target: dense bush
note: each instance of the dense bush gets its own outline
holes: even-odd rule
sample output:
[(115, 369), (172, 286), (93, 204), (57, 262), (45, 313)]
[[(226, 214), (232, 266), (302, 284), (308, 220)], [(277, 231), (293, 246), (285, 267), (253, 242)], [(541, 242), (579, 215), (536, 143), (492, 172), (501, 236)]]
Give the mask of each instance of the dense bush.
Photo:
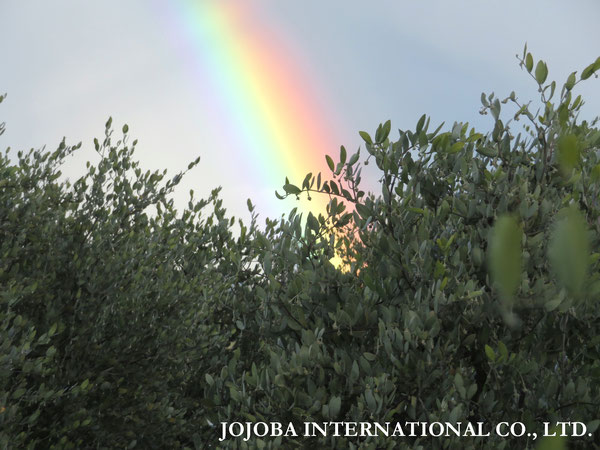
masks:
[[(422, 116), (414, 131), (399, 131), (398, 141), (389, 141), (390, 122), (380, 125), (374, 138), (362, 132), (369, 155), (381, 172), (381, 196), (365, 196), (359, 189), (361, 171), (356, 154), (348, 159), (342, 147), (338, 164), (327, 158), (336, 180), (323, 183), (309, 175), (301, 187), (285, 186), (288, 195), (317, 191), (354, 205), (354, 212), (339, 211), (339, 222), (351, 221), (345, 243), (349, 273), (318, 286), (323, 270), (307, 260), (295, 274), (282, 258), (278, 279), (292, 279), (303, 287), (289, 291), (289, 283), (271, 295), (279, 301), (290, 299), (301, 335), (282, 346), (272, 346), (270, 364), (246, 373), (246, 396), (240, 403), (240, 410), (270, 412), (270, 418), (288, 415), (305, 420), (396, 421), (445, 421), (524, 422), (529, 430), (539, 430), (542, 421), (574, 420), (590, 424), (589, 431), (598, 427), (600, 415), (599, 252), (600, 131), (591, 123), (576, 120), (583, 101), (571, 95), (577, 79), (572, 73), (553, 104), (556, 83), (546, 83), (547, 65), (539, 61), (534, 70), (532, 56), (525, 51), (521, 61), (538, 85), (541, 93), (541, 113), (519, 102), (514, 92), (503, 102), (491, 95), (482, 97), (482, 114), (490, 113), (494, 121), (493, 131), (484, 135), (458, 122), (446, 133), (428, 131), (429, 120)], [(439, 445), (464, 448), (471, 443), (463, 438), (441, 442), (429, 438), (409, 441), (407, 447)], [(471, 442), (480, 447), (511, 445), (509, 441), (484, 438)], [(500, 107), (509, 102), (516, 105), (516, 115), (504, 124)], [(580, 81), (600, 68), (600, 59), (583, 71)], [(321, 232), (308, 218), (305, 236)], [(343, 448), (350, 445), (339, 438), (326, 441)], [(381, 439), (377, 445), (388, 446), (393, 439)], [(528, 124), (509, 123), (524, 118)], [(511, 128), (521, 129), (523, 134), (513, 134)], [(274, 386), (264, 384), (275, 376)], [(589, 449), (590, 441), (578, 444)], [(513, 444), (523, 448), (525, 440)], [(264, 396), (271, 388), (278, 392)]]
[[(241, 302), (250, 290), (236, 282), (246, 273), (253, 256), (244, 236), (234, 239), (216, 191), (207, 201), (190, 201), (189, 208), (177, 215), (168, 196), (183, 174), (161, 185), (164, 174), (142, 172), (131, 157), (135, 144), (127, 145), (127, 135), (114, 144), (109, 121), (104, 142), (95, 146), (101, 157), (98, 165), (90, 165), (87, 174), (70, 185), (60, 181), (58, 168), (65, 157), (77, 148), (62, 144), (54, 153), (19, 153), (15, 165), (7, 156), (1, 157), (0, 282), (2, 287), (0, 384), (1, 383), (0, 447), (73, 448), (98, 445), (110, 448), (128, 447), (153, 448), (178, 447), (181, 436), (193, 436), (197, 422), (188, 422), (188, 416), (203, 415), (202, 392), (196, 379), (222, 361), (222, 348), (228, 344), (229, 329), (213, 321), (219, 301), (225, 304), (229, 298)], [(204, 218), (199, 217), (209, 204), (215, 209)]]
[[(54, 153), (36, 151), (0, 156), (0, 446), (11, 448), (262, 448), (313, 446), (317, 448), (520, 448), (537, 445), (531, 439), (398, 437), (257, 438), (219, 442), (220, 422), (274, 421), (288, 423), (343, 421), (362, 422), (519, 422), (540, 433), (540, 422), (581, 421), (593, 433), (600, 422), (599, 249), (600, 132), (595, 122), (578, 121), (582, 98), (572, 98), (575, 85), (600, 69), (600, 58), (577, 77), (573, 73), (555, 98), (556, 83), (546, 83), (547, 67), (525, 51), (521, 63), (540, 87), (541, 111), (519, 101), (513, 92), (505, 101), (484, 94), (482, 113), (493, 116), (493, 131), (482, 134), (458, 122), (448, 132), (429, 131), (429, 120), (423, 115), (414, 131), (400, 131), (397, 141), (390, 140), (390, 122), (380, 125), (374, 137), (361, 131), (369, 156), (365, 162), (341, 149), (338, 163), (327, 157), (332, 179), (308, 174), (300, 187), (286, 182), (283, 196), (330, 195), (327, 215), (301, 217), (294, 209), (287, 218), (258, 227), (255, 213), (247, 225), (226, 216), (216, 189), (207, 200), (191, 200), (184, 212), (177, 212), (168, 197), (184, 173), (165, 182), (164, 173), (142, 172), (134, 158), (126, 126), (116, 142), (109, 119), (103, 142), (94, 142), (100, 159), (72, 184), (61, 180), (59, 166), (77, 148), (61, 144)], [(381, 175), (379, 196), (361, 192), (361, 165), (375, 162)], [(572, 448), (592, 448), (594, 437), (570, 441)], [(516, 104), (511, 120), (502, 119), (502, 104)], [(329, 260), (337, 253), (343, 260), (337, 269)]]

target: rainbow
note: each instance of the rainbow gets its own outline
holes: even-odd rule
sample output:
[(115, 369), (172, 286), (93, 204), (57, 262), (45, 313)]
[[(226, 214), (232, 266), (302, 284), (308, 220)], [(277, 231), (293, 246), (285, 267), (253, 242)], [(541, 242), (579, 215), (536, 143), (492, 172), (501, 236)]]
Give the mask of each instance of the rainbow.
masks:
[[(210, 108), (215, 108), (226, 122), (222, 124), (224, 135), (235, 135), (235, 153), (232, 157), (243, 158), (248, 183), (256, 182), (269, 187), (271, 194), (267, 201), (275, 207), (271, 210), (281, 210), (281, 201), (276, 199), (274, 191), (284, 192), (281, 188), (286, 177), (299, 186), (307, 173), (323, 173), (324, 179), (330, 178), (324, 155), (329, 154), (336, 158), (340, 144), (333, 141), (341, 136), (322, 86), (310, 72), (310, 64), (303, 64), (303, 58), (285, 35), (260, 18), (256, 12), (259, 5), (253, 2), (239, 1), (179, 0), (173, 3), (177, 11), (173, 17), (177, 33), (182, 33), (194, 60), (199, 82), (209, 83), (212, 95)], [(297, 205), (300, 212), (324, 213), (328, 198), (317, 194), (310, 203), (303, 198), (299, 203), (287, 199), (285, 211)]]

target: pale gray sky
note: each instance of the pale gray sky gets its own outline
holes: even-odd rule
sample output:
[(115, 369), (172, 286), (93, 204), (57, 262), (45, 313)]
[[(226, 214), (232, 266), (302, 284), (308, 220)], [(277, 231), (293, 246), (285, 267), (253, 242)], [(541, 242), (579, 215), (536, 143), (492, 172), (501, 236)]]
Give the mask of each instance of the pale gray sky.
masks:
[[(184, 1), (105, 0), (94, 2), (71, 0), (0, 0), (0, 91), (9, 93), (0, 110), (0, 121), (7, 122), (7, 132), (0, 139), (0, 147), (23, 149), (45, 145), (51, 150), (66, 135), (68, 143), (84, 142), (85, 152), (69, 166), (68, 175), (75, 176), (81, 169), (81, 162), (92, 158), (92, 138), (102, 134), (105, 121), (111, 115), (117, 127), (128, 122), (132, 135), (140, 140), (138, 157), (146, 169), (165, 168), (174, 173), (200, 154), (202, 162), (180, 187), (177, 199), (181, 205), (190, 188), (205, 196), (215, 185), (222, 185), (225, 203), (232, 214), (246, 216), (246, 197), (251, 197), (263, 215), (275, 216), (290, 209), (295, 203), (275, 201), (273, 191), (281, 186), (269, 184), (263, 177), (242, 176), (244, 147), (214, 135), (217, 123), (228, 120), (226, 107), (220, 112), (203, 100), (210, 87), (196, 85), (193, 55), (182, 49), (193, 38), (178, 26)], [(600, 56), (600, 3), (593, 0), (568, 2), (556, 0), (510, 1), (321, 1), (245, 0), (254, 9), (253, 17), (272, 32), (319, 84), (314, 93), (326, 101), (337, 127), (332, 133), (333, 142), (354, 151), (360, 144), (358, 130), (373, 131), (379, 123), (391, 118), (394, 128), (413, 128), (423, 112), (432, 116), (434, 123), (458, 120), (488, 128), (491, 118), (478, 115), (481, 91), (507, 96), (514, 89), (521, 98), (535, 98), (535, 85), (519, 67), (515, 57), (526, 41), (535, 58), (547, 61), (551, 78), (562, 84), (571, 71), (580, 70)], [(580, 90), (588, 102), (584, 113), (593, 118), (600, 110), (600, 80), (589, 79)], [(212, 0), (197, 0), (201, 4), (213, 4)], [(243, 0), (222, 0), (234, 4)], [(337, 156), (338, 146), (329, 152)]]

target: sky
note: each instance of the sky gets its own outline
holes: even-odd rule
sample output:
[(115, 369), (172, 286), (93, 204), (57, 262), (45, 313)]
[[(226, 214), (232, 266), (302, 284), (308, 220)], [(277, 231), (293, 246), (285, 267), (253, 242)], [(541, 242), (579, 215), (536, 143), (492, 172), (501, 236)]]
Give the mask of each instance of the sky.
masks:
[[(422, 114), (430, 115), (432, 124), (467, 122), (484, 131), (491, 129), (491, 117), (479, 115), (481, 92), (507, 97), (513, 89), (521, 100), (537, 99), (536, 84), (519, 66), (515, 54), (521, 55), (525, 42), (536, 60), (543, 59), (549, 67), (549, 77), (561, 85), (572, 71), (581, 70), (600, 56), (600, 4), (596, 0), (450, 1), (266, 0), (146, 0), (81, 2), (77, 0), (0, 0), (0, 91), (9, 94), (0, 107), (0, 122), (6, 122), (6, 132), (0, 139), (1, 149), (55, 148), (64, 136), (69, 144), (84, 143), (81, 151), (65, 165), (64, 175), (73, 179), (83, 174), (85, 160), (94, 160), (93, 138), (103, 136), (105, 121), (112, 115), (116, 130), (128, 123), (131, 137), (139, 140), (136, 156), (145, 170), (167, 169), (172, 176), (200, 155), (201, 161), (180, 184), (174, 196), (177, 206), (186, 206), (189, 189), (204, 197), (219, 185), (229, 214), (248, 219), (246, 200), (250, 197), (261, 217), (275, 218), (297, 206), (302, 210), (322, 208), (326, 199), (305, 201), (275, 199), (275, 189), (280, 191), (286, 177), (299, 185), (307, 172), (326, 172), (325, 153), (337, 158), (342, 144), (352, 153), (361, 146), (360, 129), (373, 134), (378, 124), (390, 119), (393, 129), (413, 129)], [(577, 88), (587, 101), (582, 114), (591, 119), (600, 112), (600, 81), (593, 78)], [(376, 174), (370, 172), (367, 187), (376, 188)]]

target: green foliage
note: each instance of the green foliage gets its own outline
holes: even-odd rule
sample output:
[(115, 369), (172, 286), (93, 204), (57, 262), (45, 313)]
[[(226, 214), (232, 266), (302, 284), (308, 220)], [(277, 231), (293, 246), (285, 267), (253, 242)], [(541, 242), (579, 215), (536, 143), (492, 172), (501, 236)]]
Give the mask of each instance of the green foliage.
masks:
[[(591, 424), (597, 419), (600, 400), (599, 276), (598, 269), (600, 218), (598, 173), (600, 133), (594, 122), (578, 121), (582, 98), (573, 99), (574, 75), (570, 75), (555, 103), (556, 82), (547, 82), (548, 70), (544, 61), (536, 64), (526, 48), (521, 61), (540, 89), (541, 113), (530, 103), (522, 104), (514, 92), (502, 100), (482, 94), (482, 113), (493, 116), (491, 132), (479, 132), (464, 123), (455, 123), (450, 129), (429, 131), (429, 119), (423, 115), (414, 130), (399, 131), (397, 140), (389, 141), (388, 123), (379, 126), (373, 140), (367, 132), (360, 132), (369, 154), (365, 164), (373, 160), (380, 171), (381, 195), (363, 194), (357, 181), (361, 166), (354, 161), (333, 174), (339, 188), (335, 191), (327, 184), (318, 191), (350, 205), (352, 220), (342, 239), (346, 272), (354, 276), (354, 288), (345, 287), (346, 295), (329, 315), (344, 344), (332, 344), (324, 354), (334, 355), (332, 381), (326, 381), (324, 392), (342, 396), (343, 420), (410, 421), (522, 421), (529, 429), (539, 431), (541, 421), (577, 420)], [(433, 448), (503, 448), (535, 447), (535, 443), (526, 439), (446, 439), (417, 438), (398, 446)], [(570, 448), (592, 448), (592, 439), (570, 441)], [(514, 104), (516, 113), (507, 119), (502, 115), (504, 104)], [(389, 441), (371, 438), (364, 448), (389, 445)], [(546, 438), (540, 448), (564, 445)], [(312, 408), (310, 420), (328, 420)], [(337, 374), (351, 374), (344, 380), (334, 381)], [(342, 448), (349, 444), (339, 441), (327, 441)], [(362, 298), (354, 304), (354, 292)], [(310, 330), (317, 324), (308, 320)]]
[[(206, 372), (229, 339), (232, 329), (219, 334), (211, 322), (228, 299), (244, 299), (234, 281), (247, 272), (254, 255), (236, 251), (245, 245), (247, 235), (234, 239), (216, 190), (208, 200), (192, 201), (183, 213), (177, 214), (168, 196), (183, 174), (166, 181), (163, 173), (143, 172), (132, 158), (135, 141), (130, 145), (127, 134), (115, 143), (108, 120), (104, 141), (95, 145), (101, 158), (97, 165), (88, 164), (88, 173), (71, 184), (61, 181), (58, 168), (65, 157), (78, 149), (61, 144), (54, 153), (31, 152), (18, 154), (14, 164), (7, 154), (0, 159), (0, 249), (2, 256), (0, 267), (0, 356), (0, 448), (79, 448), (98, 445), (105, 448), (124, 448), (136, 442), (139, 448), (175, 448), (208, 425), (192, 418), (206, 415), (209, 408), (195, 392), (198, 388), (195, 380)], [(214, 210), (211, 215), (200, 216), (209, 204)]]
[(521, 259), (522, 255), (521, 244), (523, 234), (517, 222), (513, 217), (503, 216), (497, 219), (492, 229), (491, 236), (489, 240), (489, 264), (492, 277), (497, 281), (499, 289), (506, 296), (512, 296), (520, 284), (522, 267)]
[[(188, 206), (179, 213), (168, 197), (185, 173), (167, 179), (165, 172), (143, 172), (135, 160), (126, 125), (115, 141), (110, 119), (103, 140), (94, 140), (99, 161), (75, 182), (61, 181), (61, 161), (80, 148), (62, 143), (54, 153), (35, 151), (0, 158), (0, 448), (393, 448), (533, 448), (539, 443), (523, 438), (340, 437), (232, 439), (219, 443), (219, 422), (290, 422), (363, 421), (523, 422), (529, 430), (540, 432), (540, 422), (579, 421), (597, 429), (600, 399), (599, 264), (600, 133), (595, 122), (578, 121), (582, 98), (571, 98), (576, 85), (597, 70), (595, 63), (577, 80), (570, 75), (555, 102), (556, 82), (546, 83), (548, 68), (525, 50), (519, 60), (539, 87), (541, 113), (512, 93), (505, 100), (482, 94), (482, 114), (490, 114), (494, 122), (489, 132), (479, 132), (463, 122), (431, 130), (429, 117), (421, 116), (414, 130), (401, 130), (393, 141), (390, 120), (379, 126), (373, 135), (360, 131), (368, 154), (365, 160), (341, 147), (338, 160), (326, 157), (331, 177), (309, 173), (298, 186), (286, 179), (281, 196), (329, 195), (327, 214), (301, 216), (294, 208), (287, 217), (259, 228), (251, 200), (249, 225), (227, 216), (216, 189), (207, 199), (195, 200), (191, 191)], [(361, 190), (362, 166), (373, 162), (379, 168), (381, 192), (376, 195)], [(598, 448), (591, 437), (569, 441), (569, 448)], [(562, 448), (565, 440), (556, 438), (539, 441), (540, 448)], [(503, 108), (507, 103), (515, 106), (508, 119)], [(330, 262), (336, 256), (343, 261), (338, 269)]]
[(566, 442), (566, 438), (560, 435), (560, 431), (553, 429), (550, 434), (555, 434), (557, 435), (544, 437), (536, 448), (539, 450), (567, 450)]
[(571, 295), (576, 298), (581, 294), (585, 283), (589, 262), (588, 226), (585, 219), (577, 209), (572, 206), (559, 211), (549, 247), (549, 256), (558, 280)]

